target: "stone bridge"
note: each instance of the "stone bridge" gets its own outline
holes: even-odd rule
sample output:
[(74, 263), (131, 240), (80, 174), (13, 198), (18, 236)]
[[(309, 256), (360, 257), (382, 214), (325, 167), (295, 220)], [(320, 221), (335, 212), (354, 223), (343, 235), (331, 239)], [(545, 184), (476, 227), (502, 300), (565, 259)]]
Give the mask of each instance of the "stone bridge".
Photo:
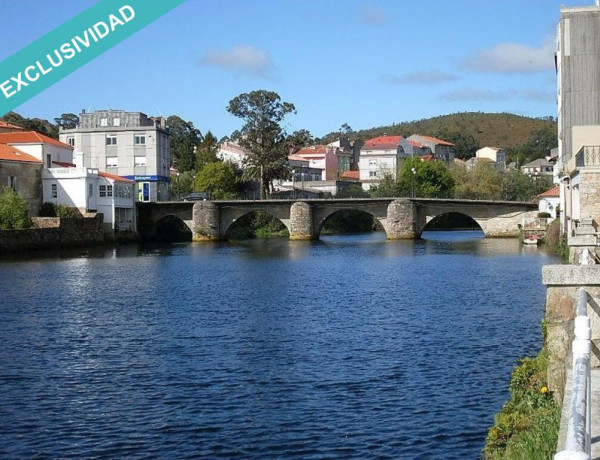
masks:
[(336, 212), (344, 210), (356, 210), (368, 213), (380, 222), (386, 232), (388, 239), (412, 239), (419, 238), (426, 224), (434, 218), (447, 213), (459, 213), (470, 217), (478, 223), (487, 237), (513, 237), (518, 236), (522, 219), (536, 217), (538, 208), (536, 203), (468, 200), (415, 198), (369, 198), (367, 199), (313, 199), (309, 200), (215, 201), (138, 203), (138, 226), (142, 232), (147, 232), (166, 218), (175, 217), (183, 221), (191, 231), (194, 241), (227, 239), (230, 229), (237, 219), (252, 211), (264, 211), (279, 219), (288, 230), (292, 240), (311, 240), (318, 239), (325, 221)]

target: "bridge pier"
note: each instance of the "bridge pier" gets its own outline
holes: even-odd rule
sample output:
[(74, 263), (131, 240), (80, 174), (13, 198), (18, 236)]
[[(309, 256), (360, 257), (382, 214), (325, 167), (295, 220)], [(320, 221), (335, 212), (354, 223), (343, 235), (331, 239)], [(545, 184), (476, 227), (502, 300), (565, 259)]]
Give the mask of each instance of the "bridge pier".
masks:
[(385, 228), (387, 238), (392, 240), (407, 239), (416, 239), (420, 237), (420, 233), (417, 229), (425, 225), (418, 225), (418, 215), (416, 203), (406, 199), (397, 199), (389, 204), (387, 210), (387, 216)]
[(289, 228), (290, 236), (289, 235), (290, 240), (310, 240), (317, 239), (313, 230), (313, 213), (309, 204), (305, 202), (294, 202), (290, 209), (290, 224)]
[(221, 239), (219, 224), (219, 210), (213, 202), (207, 201), (200, 201), (193, 204), (192, 233), (192, 241), (217, 241)]

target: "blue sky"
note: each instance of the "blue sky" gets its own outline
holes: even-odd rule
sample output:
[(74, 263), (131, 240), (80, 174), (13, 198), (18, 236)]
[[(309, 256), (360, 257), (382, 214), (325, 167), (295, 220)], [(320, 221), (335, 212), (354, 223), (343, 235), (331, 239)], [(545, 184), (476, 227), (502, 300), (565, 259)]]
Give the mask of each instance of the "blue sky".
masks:
[[(204, 132), (210, 130), (220, 139), (243, 124), (225, 110), (229, 100), (241, 93), (259, 89), (271, 90), (296, 106), (297, 114), (286, 117), (286, 130), (308, 129), (316, 137), (338, 129), (346, 122), (355, 130), (464, 111), (508, 112), (530, 116), (556, 116), (556, 87), (553, 54), (561, 3), (567, 6), (592, 6), (594, 0), (372, 0), (189, 0), (15, 110), (25, 116), (52, 119), (62, 113), (111, 108), (143, 112), (149, 115), (179, 115)], [(87, 0), (0, 0), (0, 62), (96, 2)]]

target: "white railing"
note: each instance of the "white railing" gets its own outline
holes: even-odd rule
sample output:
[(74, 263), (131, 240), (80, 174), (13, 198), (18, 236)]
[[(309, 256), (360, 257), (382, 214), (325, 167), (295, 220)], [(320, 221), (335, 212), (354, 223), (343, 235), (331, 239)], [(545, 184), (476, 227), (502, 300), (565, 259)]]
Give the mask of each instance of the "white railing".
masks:
[(590, 319), (587, 314), (587, 292), (581, 287), (576, 308), (575, 329), (575, 338), (572, 345), (573, 359), (572, 390), (569, 408), (569, 417), (565, 449), (554, 456), (554, 460), (589, 460), (591, 456), (591, 368), (590, 364), (591, 338)]

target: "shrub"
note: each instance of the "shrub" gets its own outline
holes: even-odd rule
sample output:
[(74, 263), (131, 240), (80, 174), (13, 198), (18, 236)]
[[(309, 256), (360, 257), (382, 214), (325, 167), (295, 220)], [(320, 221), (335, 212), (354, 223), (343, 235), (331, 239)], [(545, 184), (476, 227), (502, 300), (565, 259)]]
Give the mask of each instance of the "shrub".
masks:
[(56, 205), (55, 208), (55, 212), (57, 217), (62, 218), (74, 218), (78, 217), (78, 212), (73, 208), (66, 205)]
[(39, 216), (42, 217), (56, 217), (56, 213), (55, 206), (53, 203), (49, 202), (44, 202), (40, 208), (39, 211)]
[(539, 212), (537, 216), (539, 218), (550, 218), (551, 216), (551, 214), (547, 212)]
[(12, 189), (7, 187), (0, 192), (0, 229), (3, 230), (28, 228), (30, 224), (28, 216), (27, 203), (25, 199), (19, 195)]

